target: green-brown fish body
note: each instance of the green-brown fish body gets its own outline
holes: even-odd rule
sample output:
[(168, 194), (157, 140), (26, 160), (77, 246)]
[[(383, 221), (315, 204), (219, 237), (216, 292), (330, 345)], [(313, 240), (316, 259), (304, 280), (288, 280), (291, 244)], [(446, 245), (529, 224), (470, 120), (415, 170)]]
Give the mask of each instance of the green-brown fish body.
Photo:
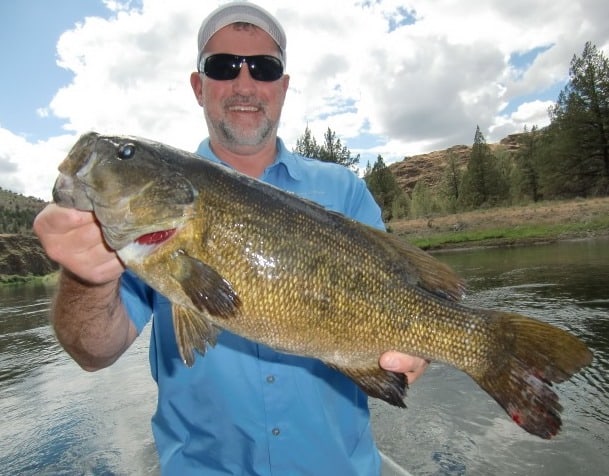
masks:
[(591, 362), (592, 354), (579, 339), (551, 325), (516, 314), (467, 308), (457, 302), (464, 290), (461, 281), (444, 263), (388, 234), (350, 220), (310, 202), (191, 154), (154, 142), (131, 137), (106, 137), (91, 133), (80, 138), (62, 164), (53, 197), (59, 205), (95, 211), (108, 245), (117, 251), (125, 265), (172, 302), (178, 347), (185, 363), (192, 366), (195, 351), (203, 354), (219, 330), (225, 329), (284, 352), (317, 358), (351, 377), (368, 394), (402, 407), (406, 385), (403, 376), (379, 369), (378, 358), (384, 351), (395, 350), (450, 364), (464, 371), (501, 404), (514, 421), (533, 434), (550, 439), (561, 427), (559, 399), (547, 384), (563, 381)]

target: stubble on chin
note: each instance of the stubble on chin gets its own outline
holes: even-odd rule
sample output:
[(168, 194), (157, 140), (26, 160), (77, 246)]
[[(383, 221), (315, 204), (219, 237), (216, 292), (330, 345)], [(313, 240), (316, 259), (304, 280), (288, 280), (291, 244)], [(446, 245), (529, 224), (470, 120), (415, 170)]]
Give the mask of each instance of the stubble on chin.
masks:
[(217, 131), (225, 144), (235, 146), (258, 146), (266, 142), (271, 135), (274, 129), (274, 125), (266, 117), (261, 124), (254, 128), (248, 128), (236, 125), (224, 120), (218, 123)]

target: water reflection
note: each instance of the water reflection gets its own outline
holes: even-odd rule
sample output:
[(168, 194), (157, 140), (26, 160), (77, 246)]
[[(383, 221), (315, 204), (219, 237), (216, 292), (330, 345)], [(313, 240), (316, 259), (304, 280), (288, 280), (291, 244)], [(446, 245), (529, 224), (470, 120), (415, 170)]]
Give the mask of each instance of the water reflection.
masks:
[(488, 474), (537, 475), (604, 474), (609, 461), (606, 449), (609, 442), (609, 360), (608, 356), (609, 320), (609, 240), (596, 240), (521, 248), (442, 253), (436, 256), (453, 267), (468, 281), (469, 293), (464, 302), (472, 305), (521, 312), (569, 330), (580, 336), (590, 347), (595, 355), (592, 366), (556, 388), (563, 405), (563, 431), (555, 440), (544, 441), (525, 433), (510, 421), (496, 403), (463, 374), (447, 366), (434, 364), (409, 392), (407, 412), (401, 412), (374, 400), (372, 409), (374, 425), (380, 447), (415, 474), (436, 475)]
[(112, 368), (92, 374), (82, 371), (59, 347), (48, 324), (48, 312), (52, 289), (38, 285), (0, 288), (0, 412), (4, 420), (0, 430), (0, 474), (13, 475), (71, 475), (80, 474), (111, 475), (158, 474), (158, 463), (149, 425), (156, 399), (156, 392), (150, 377), (147, 362), (147, 339), (146, 335)]
[[(406, 411), (371, 399), (374, 431), (381, 449), (416, 475), (543, 475), (604, 474), (609, 463), (606, 450), (609, 439), (609, 240), (535, 247), (444, 253), (438, 255), (467, 279), (470, 291), (465, 301), (473, 305), (517, 311), (545, 320), (580, 335), (594, 351), (594, 364), (570, 381), (556, 387), (564, 407), (562, 432), (555, 440), (545, 441), (525, 433), (508, 419), (504, 411), (466, 375), (448, 366), (434, 364), (409, 391)], [(58, 346), (46, 321), (52, 289), (41, 286), (21, 286), (0, 289), (0, 413), (4, 418), (0, 430), (0, 474), (43, 475), (105, 474), (128, 475), (158, 474), (158, 463), (149, 423), (156, 404), (156, 390), (150, 376), (147, 359), (149, 329), (113, 367), (90, 375), (76, 366)]]

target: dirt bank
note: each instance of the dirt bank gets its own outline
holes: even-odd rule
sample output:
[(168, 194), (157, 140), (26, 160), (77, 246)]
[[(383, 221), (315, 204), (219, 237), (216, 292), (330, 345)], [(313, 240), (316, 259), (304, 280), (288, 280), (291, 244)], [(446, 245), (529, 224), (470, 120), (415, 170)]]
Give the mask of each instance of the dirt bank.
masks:
[(35, 236), (26, 234), (0, 234), (0, 282), (11, 281), (11, 277), (18, 276), (43, 276), (57, 270), (58, 266), (47, 257), (39, 241)]
[(537, 241), (554, 241), (562, 239), (581, 238), (609, 234), (609, 197), (601, 198), (546, 202), (524, 206), (486, 209), (444, 216), (437, 216), (419, 219), (395, 221), (390, 224), (392, 230), (410, 241), (445, 234), (457, 234), (465, 232), (479, 232), (482, 237), (485, 230), (511, 230), (528, 227), (545, 227), (549, 232), (538, 237), (530, 236), (503, 238), (497, 232), (497, 239), (485, 238), (477, 242), (457, 243), (447, 243), (440, 247), (479, 246), (495, 246), (525, 244)]

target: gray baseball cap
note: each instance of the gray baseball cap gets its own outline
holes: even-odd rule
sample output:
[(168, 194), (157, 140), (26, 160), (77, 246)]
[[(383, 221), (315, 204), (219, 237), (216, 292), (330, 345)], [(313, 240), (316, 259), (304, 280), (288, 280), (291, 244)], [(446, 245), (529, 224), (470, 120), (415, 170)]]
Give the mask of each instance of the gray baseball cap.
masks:
[(262, 8), (252, 3), (245, 1), (233, 1), (222, 5), (208, 15), (203, 21), (199, 30), (198, 37), (198, 47), (197, 64), (198, 64), (206, 44), (213, 35), (222, 28), (233, 23), (242, 22), (253, 24), (269, 34), (279, 47), (284, 65), (286, 61), (286, 47), (287, 41), (285, 33), (282, 27), (275, 17)]

